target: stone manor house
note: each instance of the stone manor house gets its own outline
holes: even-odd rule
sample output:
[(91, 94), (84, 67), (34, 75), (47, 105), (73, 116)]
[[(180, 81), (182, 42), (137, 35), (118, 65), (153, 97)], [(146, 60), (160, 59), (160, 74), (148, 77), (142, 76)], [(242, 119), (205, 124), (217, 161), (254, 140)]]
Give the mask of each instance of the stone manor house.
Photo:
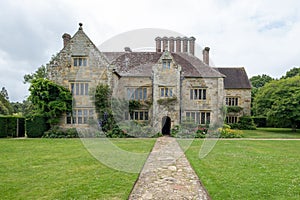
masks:
[(63, 35), (63, 48), (58, 54), (47, 66), (49, 79), (70, 89), (74, 98), (72, 114), (66, 114), (62, 120), (61, 125), (65, 127), (87, 127), (89, 119), (97, 117), (90, 94), (91, 89), (100, 84), (108, 84), (115, 98), (140, 101), (143, 106), (137, 110), (129, 112), (126, 108), (122, 114), (124, 121), (133, 120), (147, 123), (158, 131), (168, 135), (171, 128), (187, 119), (191, 120), (200, 125), (213, 124), (223, 119), (224, 107), (239, 107), (238, 111), (227, 113), (224, 120), (228, 123), (234, 123), (238, 121), (240, 116), (250, 115), (251, 93), (251, 86), (244, 68), (240, 67), (230, 68), (214, 68), (209, 65), (209, 47), (204, 47), (203, 52), (203, 58), (201, 59), (195, 56), (195, 37), (160, 37), (152, 38), (156, 46), (156, 52), (134, 52), (127, 46), (123, 52), (101, 52), (84, 32), (80, 22), (79, 29), (72, 38), (68, 33)]

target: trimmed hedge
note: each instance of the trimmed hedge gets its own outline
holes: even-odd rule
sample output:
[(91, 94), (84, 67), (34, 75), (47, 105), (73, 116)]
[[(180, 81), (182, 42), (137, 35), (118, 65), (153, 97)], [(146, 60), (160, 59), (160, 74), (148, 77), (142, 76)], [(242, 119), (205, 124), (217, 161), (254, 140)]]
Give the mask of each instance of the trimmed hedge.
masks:
[(231, 128), (233, 129), (248, 130), (255, 130), (256, 128), (255, 124), (254, 123), (252, 117), (248, 116), (244, 116), (239, 118), (239, 122), (234, 124), (230, 124)]
[(258, 127), (267, 127), (267, 118), (265, 117), (253, 117), (254, 124)]
[(24, 137), (25, 135), (25, 120), (23, 117), (9, 116), (0, 116), (0, 137), (4, 138), (5, 137)]
[(26, 120), (26, 131), (27, 137), (32, 138), (37, 138), (42, 137), (47, 130), (49, 130), (50, 127), (48, 123), (47, 123), (45, 118), (41, 116), (34, 116), (31, 118)]

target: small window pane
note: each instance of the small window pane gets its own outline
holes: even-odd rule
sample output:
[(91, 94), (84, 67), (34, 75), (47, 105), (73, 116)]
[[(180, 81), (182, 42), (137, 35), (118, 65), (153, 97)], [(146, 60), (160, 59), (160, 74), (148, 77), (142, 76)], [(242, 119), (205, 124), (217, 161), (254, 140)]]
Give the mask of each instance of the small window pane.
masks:
[(195, 112), (191, 112), (191, 118), (194, 122), (195, 120)]
[(161, 97), (165, 96), (164, 95), (164, 88), (161, 88)]
[(206, 89), (204, 89), (203, 92), (203, 100), (206, 100)]
[(147, 98), (147, 88), (144, 88), (143, 91), (143, 99), (146, 100)]
[(80, 95), (84, 95), (84, 84), (82, 82), (80, 85)]
[(169, 92), (168, 88), (165, 88), (165, 96), (168, 97), (169, 96)]
[(206, 123), (209, 124), (210, 124), (210, 113), (206, 113)]
[(197, 124), (200, 124), (200, 112), (197, 112), (196, 115), (196, 120)]
[(169, 90), (169, 95), (172, 96), (173, 96), (173, 91), (171, 87)]
[(148, 120), (148, 112), (146, 110), (145, 115), (145, 120)]
[(198, 90), (196, 89), (194, 89), (194, 99), (199, 99), (198, 96)]
[(89, 87), (88, 83), (85, 83), (85, 95), (88, 95), (89, 93)]
[(76, 84), (76, 89), (75, 87), (76, 91), (76, 95), (79, 95), (79, 85), (81, 84), (77, 83)]
[(74, 66), (77, 66), (77, 60), (78, 62), (77, 58), (75, 58), (73, 59), (74, 63)]
[(79, 58), (79, 66), (82, 66), (82, 58)]
[(205, 124), (205, 112), (201, 112), (201, 124)]
[(145, 113), (141, 112), (140, 113), (140, 120), (144, 120), (144, 115), (143, 114)]
[(74, 94), (74, 83), (71, 83), (71, 93)]
[(190, 89), (190, 99), (193, 100), (193, 89)]
[(87, 66), (87, 59), (85, 57), (83, 60), (83, 66)]
[(138, 100), (138, 89), (135, 89), (135, 100)]
[(189, 120), (190, 116), (190, 112), (187, 112), (186, 115), (186, 116)]
[(199, 89), (199, 99), (203, 99), (202, 96), (202, 89)]
[(143, 92), (142, 88), (137, 89), (139, 90), (139, 100), (142, 100), (143, 98)]
[(138, 116), (139, 112), (134, 112), (134, 119), (137, 120), (138, 120)]

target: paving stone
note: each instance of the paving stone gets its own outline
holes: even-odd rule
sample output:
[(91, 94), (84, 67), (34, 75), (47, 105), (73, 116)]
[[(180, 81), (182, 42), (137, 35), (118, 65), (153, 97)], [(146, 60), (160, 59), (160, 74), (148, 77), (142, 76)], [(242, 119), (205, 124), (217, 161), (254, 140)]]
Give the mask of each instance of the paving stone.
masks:
[(148, 158), (132, 191), (129, 197), (130, 200), (134, 200), (138, 199), (141, 200), (152, 199), (157, 200), (166, 199), (170, 199), (174, 200), (179, 199), (186, 199), (209, 200), (210, 198), (206, 190), (205, 190), (196, 174), (192, 168), (175, 138), (167, 137), (162, 137), (157, 139), (154, 147)]

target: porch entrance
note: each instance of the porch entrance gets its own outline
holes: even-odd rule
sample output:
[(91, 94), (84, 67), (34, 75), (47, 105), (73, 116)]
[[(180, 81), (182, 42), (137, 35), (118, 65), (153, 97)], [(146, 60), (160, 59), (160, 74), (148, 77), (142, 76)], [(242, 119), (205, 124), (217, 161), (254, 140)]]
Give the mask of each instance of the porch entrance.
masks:
[(162, 134), (165, 135), (170, 135), (171, 127), (171, 118), (167, 116), (164, 116), (162, 119)]

